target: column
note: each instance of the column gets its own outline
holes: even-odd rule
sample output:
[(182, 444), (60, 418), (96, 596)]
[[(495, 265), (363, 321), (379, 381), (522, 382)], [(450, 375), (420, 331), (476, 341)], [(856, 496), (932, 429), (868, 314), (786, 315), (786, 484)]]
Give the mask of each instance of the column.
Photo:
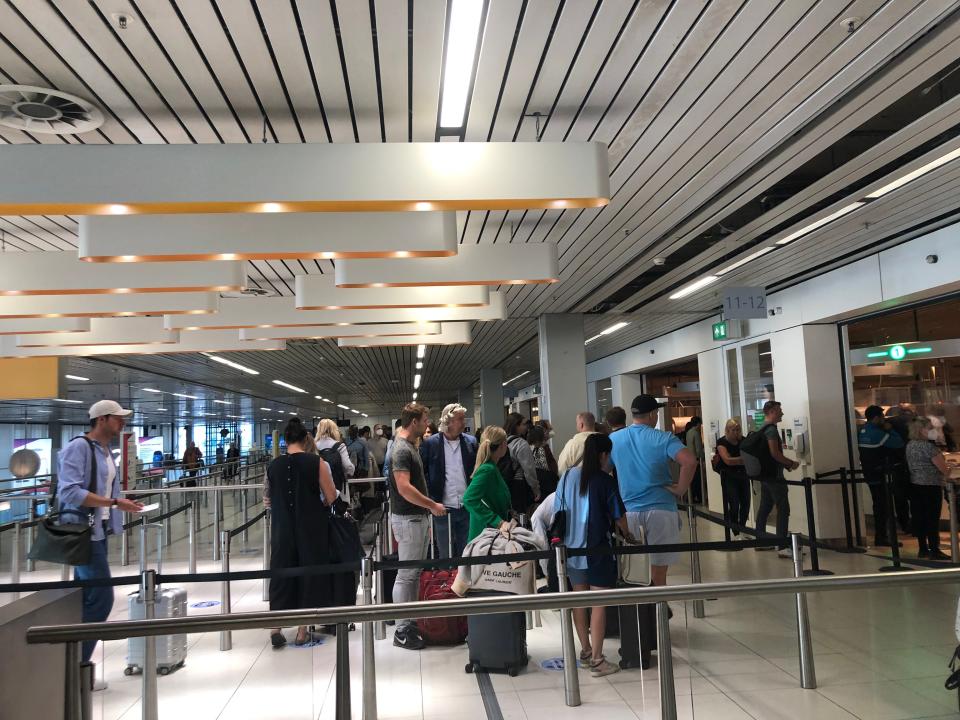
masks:
[(581, 314), (546, 314), (540, 316), (538, 323), (541, 388), (540, 415), (551, 421), (555, 431), (554, 448), (561, 448), (576, 433), (576, 415), (588, 408), (583, 319)]
[(628, 425), (632, 422), (631, 409), (631, 403), (636, 396), (643, 393), (643, 384), (642, 375), (638, 374), (625, 374), (611, 377), (612, 397), (613, 405), (623, 408), (626, 412)]
[(480, 422), (482, 426), (495, 425), (502, 426), (505, 418), (502, 371), (498, 369), (482, 369), (480, 373)]
[(477, 428), (475, 413), (473, 386), (459, 390), (457, 402), (466, 409), (467, 432), (472, 434)]

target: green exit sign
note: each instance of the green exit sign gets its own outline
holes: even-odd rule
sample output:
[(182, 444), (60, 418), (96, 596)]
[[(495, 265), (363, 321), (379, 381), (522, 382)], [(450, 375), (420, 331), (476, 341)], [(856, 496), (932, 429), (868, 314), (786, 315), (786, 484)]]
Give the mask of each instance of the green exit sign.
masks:
[(725, 340), (728, 338), (728, 323), (725, 321), (712, 324), (712, 333), (714, 341)]

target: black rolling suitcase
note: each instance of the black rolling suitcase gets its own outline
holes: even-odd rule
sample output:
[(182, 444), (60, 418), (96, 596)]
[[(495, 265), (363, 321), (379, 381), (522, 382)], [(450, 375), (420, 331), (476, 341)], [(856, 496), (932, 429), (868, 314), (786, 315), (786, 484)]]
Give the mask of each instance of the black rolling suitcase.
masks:
[[(525, 614), (521, 611), (512, 613), (475, 615), (468, 616), (468, 633), (467, 640), (469, 660), (465, 668), (466, 672), (488, 671), (505, 672), (512, 677), (517, 675), (529, 662), (527, 651)], [(469, 591), (468, 597), (495, 596), (505, 594), (492, 591)]]
[(655, 604), (642, 604), (608, 607), (608, 635), (612, 634), (609, 629), (611, 613), (616, 615), (620, 642), (619, 654), (620, 658), (619, 664), (622, 669), (640, 667), (648, 670), (651, 665), (651, 652), (655, 647), (656, 637)]

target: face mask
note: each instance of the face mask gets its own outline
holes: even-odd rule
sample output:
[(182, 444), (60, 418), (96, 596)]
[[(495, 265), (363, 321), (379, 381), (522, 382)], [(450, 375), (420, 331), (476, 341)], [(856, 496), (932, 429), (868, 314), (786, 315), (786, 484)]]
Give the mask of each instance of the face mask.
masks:
[(548, 437), (552, 439), (555, 435), (555, 431), (551, 429), (548, 433)]
[(377, 437), (381, 437), (383, 434), (383, 433), (382, 429), (378, 428), (375, 432), (375, 433)]
[(936, 430), (928, 430), (927, 433), (927, 438), (931, 441), (936, 441), (938, 438), (938, 434)]

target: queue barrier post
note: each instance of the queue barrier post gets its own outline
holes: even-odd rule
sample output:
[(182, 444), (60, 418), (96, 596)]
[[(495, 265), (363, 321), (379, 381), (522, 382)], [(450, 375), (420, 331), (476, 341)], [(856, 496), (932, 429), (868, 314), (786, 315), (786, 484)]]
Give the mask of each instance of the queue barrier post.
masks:
[[(361, 628), (363, 649), (362, 664), (362, 720), (377, 720), (376, 667), (375, 669), (374, 622), (363, 622)], [(361, 580), (364, 605), (373, 605), (373, 560), (367, 556), (361, 559)]]
[[(581, 702), (577, 664), (574, 640), (572, 609), (560, 609), (562, 650), (564, 672), (565, 702), (568, 707), (580, 706)], [(568, 591), (568, 585), (566, 563), (567, 556), (566, 547), (562, 544), (558, 544), (555, 548), (559, 592), (563, 593)]]
[(811, 569), (804, 571), (804, 575), (810, 576), (821, 575), (830, 575), (834, 574), (832, 571), (821, 569), (819, 562), (819, 551), (816, 530), (815, 510), (813, 496), (813, 479), (804, 472), (802, 480), (806, 507), (808, 536), (810, 545), (811, 565)]
[[(809, 615), (805, 593), (797, 593), (795, 597), (797, 621), (798, 643), (801, 683), (802, 689), (815, 689), (817, 685), (814, 662)], [(804, 576), (803, 563), (799, 534), (792, 532), (790, 537), (794, 566), (794, 577), (800, 578)]]
[(676, 695), (672, 657), (672, 644), (669, 625), (669, 607), (667, 602), (659, 601), (656, 605), (657, 643), (657, 660), (659, 679), (660, 702), (661, 720), (677, 720), (677, 710)]

